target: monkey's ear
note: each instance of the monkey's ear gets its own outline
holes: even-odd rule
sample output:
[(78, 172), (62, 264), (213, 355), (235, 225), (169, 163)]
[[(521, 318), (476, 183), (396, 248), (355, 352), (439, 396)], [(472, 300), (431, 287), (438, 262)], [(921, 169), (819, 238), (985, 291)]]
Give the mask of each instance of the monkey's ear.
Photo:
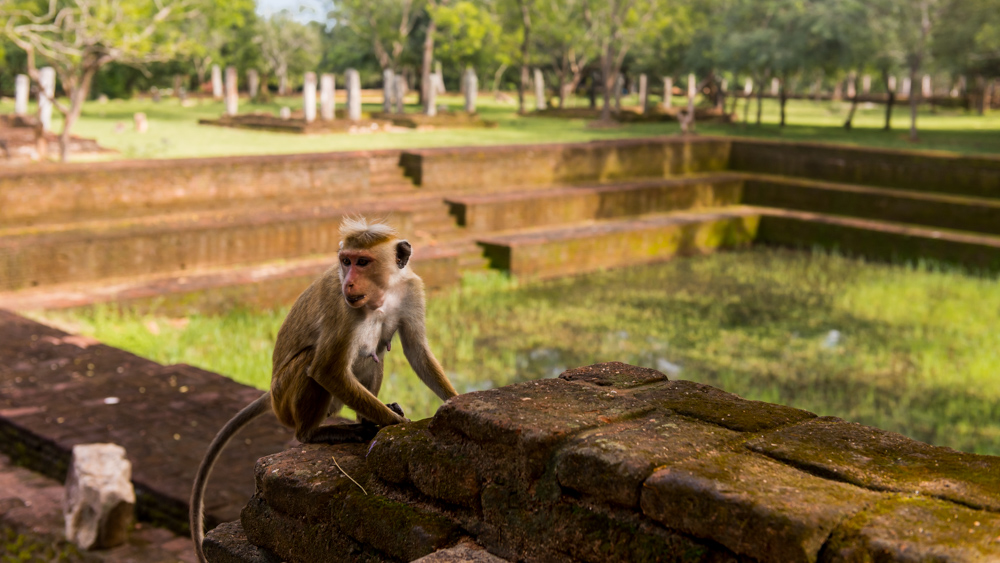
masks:
[(405, 240), (397, 242), (396, 249), (396, 262), (399, 269), (403, 269), (407, 264), (412, 253), (412, 248), (409, 242)]

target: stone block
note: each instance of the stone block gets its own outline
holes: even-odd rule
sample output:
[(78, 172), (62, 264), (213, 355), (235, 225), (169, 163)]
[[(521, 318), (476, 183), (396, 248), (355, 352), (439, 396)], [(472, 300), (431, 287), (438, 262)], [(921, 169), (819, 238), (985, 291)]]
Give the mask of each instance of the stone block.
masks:
[(539, 478), (559, 443), (571, 435), (585, 429), (603, 426), (638, 416), (649, 410), (642, 402), (611, 389), (600, 389), (574, 384), (561, 380), (541, 380), (512, 385), (499, 389), (464, 394), (451, 399), (441, 407), (428, 427), (434, 435), (459, 435), (489, 448), (500, 457), (493, 457), (494, 468), (526, 485)]
[(816, 417), (813, 413), (787, 406), (757, 401), (751, 401), (708, 385), (682, 380), (677, 380), (638, 389), (632, 394), (637, 398), (663, 409), (740, 432), (758, 432), (804, 421)]
[(203, 544), (206, 558), (213, 563), (281, 563), (282, 559), (267, 550), (248, 542), (240, 522), (229, 522), (221, 524), (206, 535)]
[(367, 455), (368, 465), (381, 479), (394, 484), (412, 484), (423, 494), (450, 504), (472, 508), (478, 508), (482, 481), (475, 451), (458, 443), (444, 441), (439, 443), (427, 430), (429, 420), (395, 425), (383, 429), (370, 444)]
[(562, 448), (556, 458), (556, 472), (560, 485), (587, 494), (596, 499), (629, 507), (638, 507), (643, 482), (660, 466), (687, 458), (708, 456), (729, 442), (739, 439), (740, 433), (660, 411), (656, 411), (636, 420), (631, 420), (576, 435)]
[(668, 527), (719, 543), (735, 552), (756, 558), (763, 563), (813, 563), (830, 533), (843, 521), (870, 506), (879, 498), (878, 494), (848, 484), (826, 480), (758, 455), (746, 453), (722, 453), (668, 464), (655, 472), (643, 485), (641, 507), (644, 514)]
[(748, 448), (814, 473), (876, 490), (924, 494), (983, 510), (1000, 511), (1000, 458), (955, 451), (949, 448), (933, 446), (913, 440), (899, 434), (855, 423), (849, 423), (834, 417), (821, 417), (801, 424), (777, 430), (747, 443)]
[(583, 382), (599, 386), (608, 386), (620, 389), (628, 389), (668, 380), (667, 376), (659, 371), (618, 362), (607, 362), (568, 370), (562, 373), (559, 378), (566, 381), (577, 382)]
[(971, 509), (958, 505), (917, 496), (895, 496), (882, 500), (868, 511), (860, 513), (837, 528), (829, 539), (822, 558), (822, 563), (846, 563), (876, 561), (880, 563), (941, 562), (957, 562), (982, 563), (1000, 561), (1000, 515)]
[(481, 547), (471, 543), (461, 543), (453, 547), (437, 551), (414, 561), (411, 563), (508, 563), (507, 559), (502, 559), (489, 553)]
[(132, 473), (131, 464), (126, 457), (124, 448), (114, 444), (87, 444), (74, 446), (71, 462), (66, 481), (66, 493), (64, 513), (67, 539), (83, 549), (103, 549), (117, 546), (126, 542), (133, 523), (136, 495), (131, 481)]
[(274, 532), (274, 526), (261, 526), (259, 516), (247, 517), (246, 508), (242, 521), (248, 537), (257, 545), (262, 545), (281, 557), (291, 560), (329, 560), (330, 555), (319, 556), (326, 549), (308, 545), (308, 538), (319, 538), (327, 534), (344, 535), (360, 545), (368, 546), (393, 558), (410, 561), (452, 544), (458, 537), (458, 527), (447, 519), (414, 504), (392, 500), (378, 494), (364, 457), (368, 446), (364, 444), (345, 444), (337, 446), (305, 445), (259, 460), (256, 469), (258, 507), (253, 509), (281, 527), (295, 529), (295, 522), (311, 523), (300, 533), (302, 541), (291, 541)]

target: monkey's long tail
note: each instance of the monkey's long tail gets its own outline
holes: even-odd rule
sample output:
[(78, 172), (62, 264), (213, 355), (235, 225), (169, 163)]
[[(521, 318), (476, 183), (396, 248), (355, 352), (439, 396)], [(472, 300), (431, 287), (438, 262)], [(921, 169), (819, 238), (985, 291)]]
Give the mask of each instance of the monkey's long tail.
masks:
[(202, 544), (204, 539), (204, 517), (203, 510), (204, 496), (207, 482), (216, 461), (223, 450), (233, 437), (244, 427), (259, 416), (271, 411), (270, 393), (266, 393), (238, 413), (220, 430), (211, 443), (200, 465), (194, 482), (190, 504), (189, 522), (191, 530), (191, 536), (200, 562), (207, 563)]

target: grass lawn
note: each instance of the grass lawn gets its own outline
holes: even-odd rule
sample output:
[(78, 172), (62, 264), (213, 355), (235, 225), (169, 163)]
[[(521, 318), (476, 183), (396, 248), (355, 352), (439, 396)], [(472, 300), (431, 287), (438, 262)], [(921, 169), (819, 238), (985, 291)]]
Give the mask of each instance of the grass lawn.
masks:
[[(556, 376), (566, 368), (614, 360), (652, 367), (675, 377), (705, 382), (749, 398), (781, 403), (905, 433), (916, 439), (973, 452), (1000, 455), (1000, 291), (995, 279), (931, 267), (872, 264), (835, 255), (761, 247), (546, 282), (520, 283), (498, 274), (467, 278), (463, 287), (433, 295), (428, 304), (428, 329), (431, 345), (461, 393), (529, 379)], [(154, 315), (141, 316), (104, 307), (84, 311), (43, 313), (34, 316), (164, 363), (187, 362), (265, 389), (269, 380), (272, 343), (287, 310), (236, 311), (224, 316), (173, 319)], [(387, 378), (380, 398), (401, 403), (413, 419), (431, 415), (439, 403), (411, 373), (400, 351), (387, 354)]]
[[(168, 158), (354, 150), (578, 141), (677, 134), (680, 128), (674, 123), (626, 125), (611, 129), (588, 128), (587, 121), (517, 116), (515, 102), (496, 102), (491, 95), (483, 94), (478, 105), (482, 117), (499, 122), (496, 129), (462, 129), (363, 134), (332, 134), (307, 136), (284, 133), (262, 132), (198, 125), (198, 118), (217, 118), (223, 111), (223, 103), (200, 99), (191, 107), (182, 107), (174, 97), (155, 104), (149, 100), (113, 100), (105, 104), (88, 102), (74, 134), (97, 139), (101, 145), (119, 152), (110, 158)], [(923, 109), (919, 121), (923, 140), (912, 144), (908, 140), (908, 107), (896, 106), (892, 132), (882, 132), (883, 106), (858, 107), (853, 131), (845, 131), (841, 125), (850, 105), (842, 102), (789, 101), (787, 127), (778, 127), (778, 103), (773, 100), (764, 100), (763, 126), (707, 124), (697, 126), (702, 134), (733, 135), (780, 139), (844, 143), (869, 146), (1000, 154), (1000, 111), (981, 117), (964, 111)], [(265, 105), (241, 103), (240, 112), (264, 111), (276, 114), (281, 106), (301, 107), (300, 97), (288, 97)], [(134, 112), (145, 112), (151, 124), (146, 134), (135, 133), (131, 124)], [(463, 102), (457, 95), (443, 96), (439, 102), (459, 110)], [(6, 99), (0, 103), (0, 112), (13, 112), (13, 101)], [(379, 111), (380, 104), (364, 104), (365, 111)], [(586, 99), (572, 99), (570, 105), (584, 106)], [(737, 113), (742, 118), (744, 104), (740, 101)], [(419, 109), (412, 103), (406, 110), (414, 113)], [(638, 103), (634, 95), (622, 103)], [(62, 129), (57, 115), (55, 130)], [(755, 106), (751, 106), (751, 121), (755, 116)]]

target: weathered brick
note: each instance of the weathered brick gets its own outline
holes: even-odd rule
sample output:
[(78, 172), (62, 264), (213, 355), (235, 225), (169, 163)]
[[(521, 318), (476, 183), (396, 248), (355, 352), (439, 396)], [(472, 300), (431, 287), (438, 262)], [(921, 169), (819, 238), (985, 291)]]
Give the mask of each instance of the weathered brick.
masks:
[(833, 529), (843, 521), (874, 503), (878, 494), (847, 484), (825, 480), (761, 456), (748, 453), (720, 453), (668, 464), (657, 471), (644, 483), (641, 498), (642, 513), (670, 528), (680, 530), (698, 537), (714, 541), (736, 552), (772, 563), (815, 562), (822, 546)]
[(823, 475), (876, 490), (916, 492), (987, 510), (1000, 511), (1000, 457), (971, 454), (918, 442), (896, 433), (845, 421), (834, 417), (823, 417), (776, 431), (747, 443), (750, 449)]

